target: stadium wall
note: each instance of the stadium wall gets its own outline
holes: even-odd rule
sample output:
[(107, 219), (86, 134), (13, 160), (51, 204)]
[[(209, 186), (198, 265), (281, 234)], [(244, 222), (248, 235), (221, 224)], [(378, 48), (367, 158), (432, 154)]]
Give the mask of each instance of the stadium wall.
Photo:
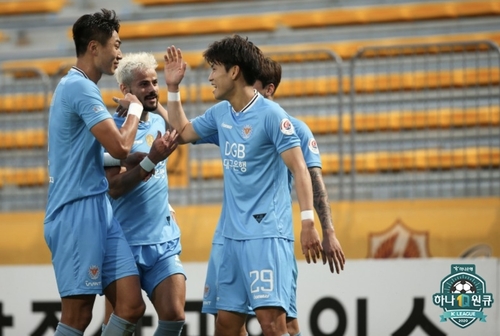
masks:
[[(448, 258), (471, 257), (500, 257), (500, 198), (477, 198), (467, 199), (412, 200), (388, 201), (352, 202), (331, 203), (336, 232), (348, 259), (380, 258), (422, 258), (435, 257)], [(0, 265), (50, 264), (50, 255), (43, 237), (43, 212), (31, 212), (29, 213), (0, 213)], [(203, 262), (208, 260), (211, 244), (211, 239), (220, 213), (220, 205), (175, 206), (182, 233), (183, 251), (181, 257), (184, 262)], [(294, 203), (295, 235), (300, 238), (299, 207)], [(295, 244), (297, 259), (303, 260), (298, 239)]]

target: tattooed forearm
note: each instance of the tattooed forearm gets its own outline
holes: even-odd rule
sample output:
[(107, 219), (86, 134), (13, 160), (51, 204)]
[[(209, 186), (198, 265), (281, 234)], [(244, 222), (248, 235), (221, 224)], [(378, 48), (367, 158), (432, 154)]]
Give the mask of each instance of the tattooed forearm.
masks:
[(314, 207), (318, 215), (321, 225), (322, 229), (325, 230), (333, 227), (331, 212), (328, 196), (324, 182), (322, 177), (321, 168), (314, 167), (308, 169), (311, 177), (313, 193), (313, 201)]

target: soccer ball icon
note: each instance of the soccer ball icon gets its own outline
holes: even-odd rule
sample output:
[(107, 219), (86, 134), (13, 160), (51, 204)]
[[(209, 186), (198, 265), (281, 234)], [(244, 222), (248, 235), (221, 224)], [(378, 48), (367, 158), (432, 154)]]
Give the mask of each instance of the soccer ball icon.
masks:
[(467, 280), (462, 279), (457, 281), (451, 286), (451, 293), (461, 294), (466, 293), (473, 293), (477, 292), (475, 287), (471, 282)]

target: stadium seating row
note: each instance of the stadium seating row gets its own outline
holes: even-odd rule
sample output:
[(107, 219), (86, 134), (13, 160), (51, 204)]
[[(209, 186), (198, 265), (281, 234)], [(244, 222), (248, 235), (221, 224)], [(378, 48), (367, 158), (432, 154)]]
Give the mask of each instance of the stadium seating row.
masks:
[[(372, 74), (356, 76), (354, 80), (354, 90), (359, 93), (385, 92), (397, 90), (417, 90), (438, 88), (463, 87), (500, 84), (500, 69), (456, 69), (452, 70), (427, 72), (410, 72), (387, 74)], [(276, 95), (277, 98), (334, 95), (339, 93), (339, 83), (337, 78), (316, 77), (316, 78), (284, 79)], [(23, 94), (0, 95), (0, 112), (9, 113), (28, 111), (42, 111), (47, 107), (51, 98), (42, 93), (31, 93)], [(213, 87), (209, 85), (186, 85), (181, 87), (181, 94), (185, 102), (214, 102)], [(102, 89), (101, 93), (105, 104), (110, 107), (116, 106), (112, 98), (123, 96), (118, 89)], [(348, 93), (351, 89), (350, 78), (346, 74), (343, 78), (342, 87), (343, 93)], [(166, 88), (161, 88), (160, 93), (160, 102), (165, 105), (167, 95)]]
[[(289, 55), (282, 57), (277, 55), (275, 60), (284, 62), (288, 60), (296, 62), (303, 61), (311, 61), (313, 57), (322, 59), (328, 55), (319, 53), (309, 54), (302, 53), (305, 50), (320, 50), (333, 51), (343, 59), (347, 60), (351, 58), (358, 52), (360, 48), (375, 46), (394, 46), (414, 44), (449, 43), (479, 41), (485, 41), (489, 40), (500, 44), (500, 33), (494, 32), (483, 32), (479, 33), (454, 34), (446, 35), (436, 35), (420, 37), (412, 37), (346, 41), (326, 43), (303, 43), (287, 45), (265, 45), (260, 48), (267, 54), (277, 54), (285, 52)], [(63, 57), (59, 58), (46, 58), (15, 60), (3, 61), (0, 68), (5, 71), (9, 71), (20, 77), (30, 74), (23, 69), (30, 68), (37, 68), (50, 76), (58, 75), (63, 70), (75, 64), (76, 59), (73, 57)], [(189, 51), (183, 51), (183, 57), (187, 64), (192, 68), (196, 68), (203, 64), (202, 51)], [(159, 65), (157, 70), (162, 70), (164, 64), (163, 57), (163, 53), (154, 53)], [(291, 58), (289, 53), (297, 53), (296, 57)]]
[[(446, 129), (460, 127), (500, 126), (500, 106), (495, 106), (487, 107), (460, 109), (443, 108), (438, 110), (422, 111), (400, 111), (382, 112), (367, 114), (356, 114), (354, 121), (356, 132), (390, 131), (429, 129)], [(46, 133), (44, 129), (23, 129), (15, 131), (0, 132), (0, 149), (43, 148), (46, 144)], [(338, 116), (296, 116), (308, 124), (312, 132), (317, 135), (338, 133), (339, 129)], [(343, 132), (351, 132), (351, 115), (344, 115), (342, 123)]]
[[(120, 32), (120, 37), (125, 40), (132, 39), (192, 35), (257, 31), (273, 31), (282, 26), (290, 28), (311, 28), (340, 25), (411, 21), (434, 19), (441, 19), (471, 16), (500, 15), (500, 1), (475, 1), (461, 1), (430, 3), (416, 3), (393, 5), (340, 8), (279, 12), (254, 15), (234, 15), (213, 18), (209, 17), (168, 20), (149, 20), (129, 22), (123, 22)], [(71, 30), (68, 34), (71, 38)]]
[[(448, 169), (460, 168), (497, 167), (500, 165), (500, 149), (496, 148), (489, 148), (485, 147), (481, 148), (462, 148), (450, 150), (443, 150), (431, 148), (425, 149), (396, 152), (373, 152), (356, 154), (355, 159), (355, 170), (359, 173), (372, 173), (384, 171), (425, 170)], [(223, 167), (220, 159), (211, 159), (213, 160), (192, 161), (190, 165), (191, 178), (212, 179), (219, 179), (223, 177)], [(323, 174), (335, 174), (339, 173), (340, 167), (339, 168), (340, 161), (338, 155), (334, 154), (321, 154)], [(351, 172), (351, 161), (348, 155), (343, 160), (343, 172)]]
[[(213, 2), (217, 2), (221, 0), (135, 0), (133, 1), (137, 3), (145, 6), (166, 5), (180, 4), (187, 3), (192, 3)], [(231, 1), (229, 0), (224, 0), (227, 1)]]
[(4, 0), (0, 2), (0, 15), (23, 15), (37, 13), (57, 13), (67, 4), (67, 0)]
[[(471, 168), (486, 167), (491, 168), (500, 166), (500, 149), (494, 148), (481, 147), (479, 148), (462, 148), (450, 150), (444, 150), (431, 148), (418, 150), (412, 150), (397, 152), (378, 152), (360, 153), (355, 156), (355, 171), (365, 173), (372, 173), (384, 171), (427, 170), (463, 168)], [(0, 186), (7, 185), (15, 185), (21, 187), (43, 185), (48, 181), (46, 167), (18, 168), (5, 168), (0, 168)], [(212, 159), (214, 160), (190, 161), (190, 170), (191, 178), (204, 179), (221, 179), (223, 175), (223, 167), (220, 159)], [(339, 157), (335, 154), (322, 154), (323, 174), (339, 174)], [(343, 171), (348, 172), (352, 171), (350, 157), (344, 157), (343, 162)]]

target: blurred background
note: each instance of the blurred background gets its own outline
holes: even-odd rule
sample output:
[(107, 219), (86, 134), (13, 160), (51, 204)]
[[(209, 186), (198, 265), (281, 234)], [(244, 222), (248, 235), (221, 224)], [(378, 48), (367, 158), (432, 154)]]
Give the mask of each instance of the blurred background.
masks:
[[(246, 36), (270, 56), (282, 64), (284, 74), (275, 99), (289, 114), (305, 121), (314, 133), (322, 156), (324, 178), (330, 198), (336, 232), (348, 259), (443, 258), (500, 257), (500, 11), (500, 1), (488, 0), (453, 1), (439, 0), (135, 0), (47, 0), (19, 1), (2, 0), (0, 4), (0, 265), (50, 264), (50, 256), (43, 240), (43, 214), (47, 192), (46, 125), (51, 94), (58, 81), (76, 61), (70, 27), (79, 16), (106, 8), (115, 9), (122, 22), (120, 33), (123, 52), (149, 51), (154, 53), (159, 63), (160, 101), (165, 104), (167, 95), (162, 72), (164, 49), (172, 44), (182, 49), (189, 68), (181, 90), (184, 109), (190, 118), (199, 115), (214, 103), (202, 54), (211, 42), (235, 33)], [(184, 262), (204, 262), (208, 260), (211, 239), (220, 211), (223, 171), (217, 146), (179, 146), (169, 160), (170, 203), (176, 208), (182, 232)], [(111, 97), (120, 95), (114, 77), (103, 77), (98, 84), (111, 113), (115, 107)], [(297, 220), (296, 233), (301, 229)]]

